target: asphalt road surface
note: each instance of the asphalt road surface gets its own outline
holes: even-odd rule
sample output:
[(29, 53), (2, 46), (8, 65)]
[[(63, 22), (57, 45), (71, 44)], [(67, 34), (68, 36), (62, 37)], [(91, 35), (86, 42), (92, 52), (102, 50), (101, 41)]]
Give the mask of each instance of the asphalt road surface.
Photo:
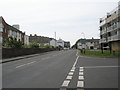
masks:
[(61, 90), (65, 88), (110, 88), (118, 88), (118, 59), (106, 58), (95, 58), (78, 56), (77, 51), (78, 50), (68, 50), (64, 51), (54, 51), (41, 55), (33, 57), (22, 59), (18, 61), (14, 61), (5, 63), (2, 65), (3, 73), (3, 88), (60, 88)]

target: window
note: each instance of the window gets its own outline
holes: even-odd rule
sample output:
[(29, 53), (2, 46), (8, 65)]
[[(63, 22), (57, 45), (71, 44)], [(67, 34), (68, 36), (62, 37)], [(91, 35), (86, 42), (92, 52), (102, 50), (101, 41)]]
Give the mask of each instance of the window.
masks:
[(0, 28), (0, 32), (3, 32), (3, 28)]

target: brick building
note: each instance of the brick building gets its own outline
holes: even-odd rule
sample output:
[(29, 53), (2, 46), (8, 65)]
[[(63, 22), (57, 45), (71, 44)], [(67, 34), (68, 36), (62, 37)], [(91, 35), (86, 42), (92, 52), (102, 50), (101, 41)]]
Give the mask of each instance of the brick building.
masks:
[[(19, 25), (15, 25), (11, 26), (12, 25), (7, 24), (3, 18), (4, 17), (0, 17), (0, 42), (1, 44), (5, 41), (9, 38), (8, 37), (12, 36), (12, 37), (17, 39), (17, 41), (20, 41), (24, 43), (25, 41), (25, 32), (20, 31), (19, 29)], [(2, 46), (3, 45), (1, 45), (1, 46)]]

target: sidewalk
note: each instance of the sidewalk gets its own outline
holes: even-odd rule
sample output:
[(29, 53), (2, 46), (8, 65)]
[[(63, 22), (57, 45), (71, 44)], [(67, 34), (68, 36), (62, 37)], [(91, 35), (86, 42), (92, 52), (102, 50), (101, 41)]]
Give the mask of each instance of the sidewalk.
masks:
[(45, 52), (43, 53), (35, 54), (22, 56), (15, 57), (4, 59), (0, 60), (0, 64), (3, 63), (14, 61), (23, 59), (32, 57), (42, 55), (46, 53), (47, 53), (49, 52)]
[(33, 55), (28, 55), (16, 57), (4, 59), (0, 60), (0, 64), (3, 63), (14, 61), (26, 58), (28, 58), (40, 55), (41, 54), (31, 54)]

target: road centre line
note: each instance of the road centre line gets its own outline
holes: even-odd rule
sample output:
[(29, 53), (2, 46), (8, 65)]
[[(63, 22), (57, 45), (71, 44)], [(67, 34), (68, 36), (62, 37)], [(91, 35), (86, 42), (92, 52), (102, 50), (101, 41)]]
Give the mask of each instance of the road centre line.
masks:
[(34, 62), (28, 62), (30, 63), (20, 65), (15, 68), (17, 68), (24, 67), (22, 66), (29, 65), (36, 62), (37, 61), (32, 61)]
[(75, 67), (77, 63), (79, 56), (77, 56), (76, 60), (73, 65), (73, 67)]
[[(78, 55), (74, 63), (72, 68), (68, 74), (68, 75), (62, 84), (62, 88), (60, 88), (60, 90), (65, 89), (66, 90), (67, 86), (69, 85), (70, 81), (72, 78), (76, 67), (75, 67), (77, 63), (79, 57)], [(66, 88), (63, 88), (64, 87)]]

